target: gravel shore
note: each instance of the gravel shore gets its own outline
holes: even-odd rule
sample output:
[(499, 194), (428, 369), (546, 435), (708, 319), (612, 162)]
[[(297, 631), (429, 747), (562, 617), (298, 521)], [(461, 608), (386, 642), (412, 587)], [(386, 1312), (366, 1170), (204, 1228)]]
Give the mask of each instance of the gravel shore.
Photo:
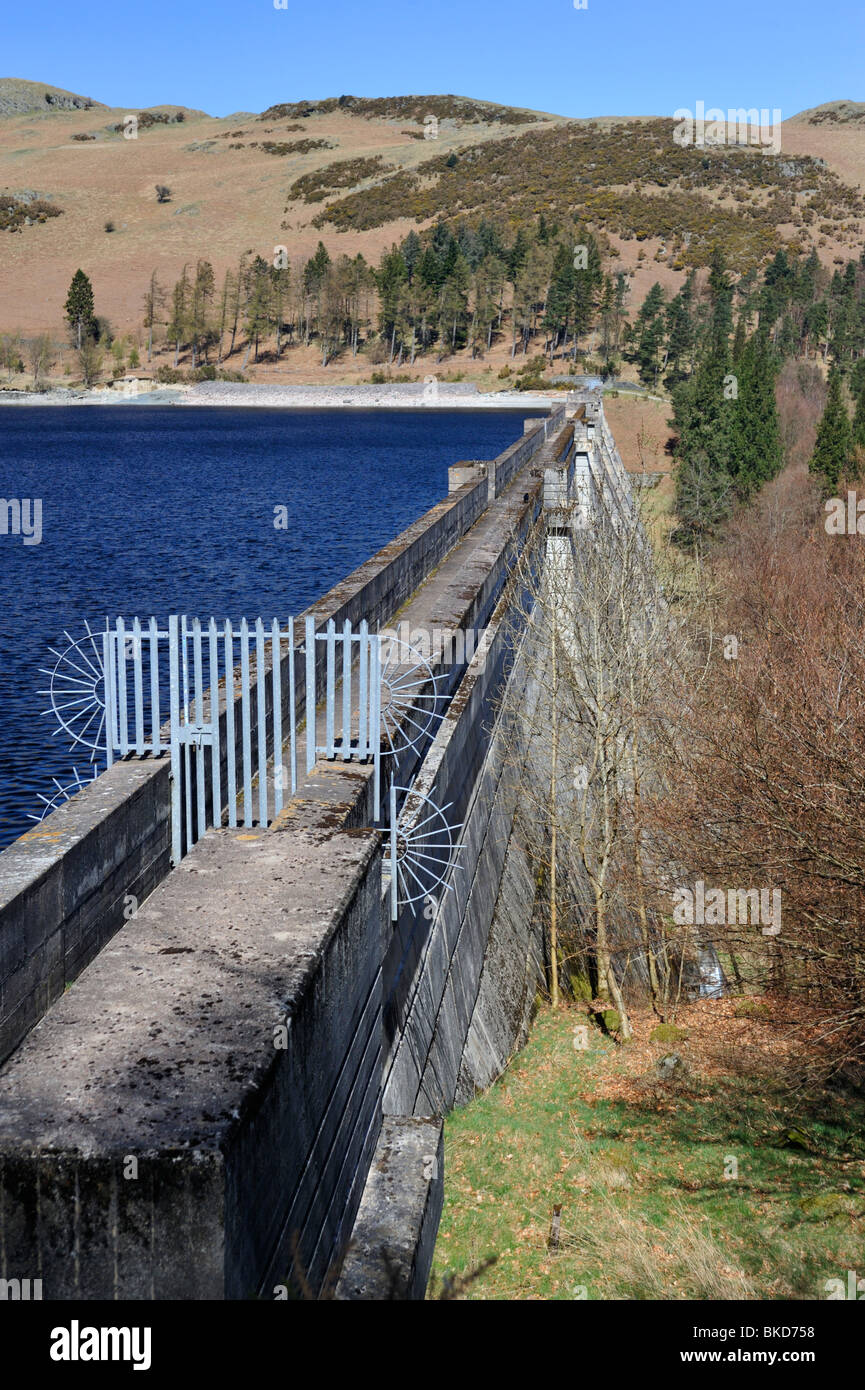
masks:
[(545, 409), (564, 399), (564, 393), (544, 394), (508, 391), (481, 394), (472, 383), (409, 383), (345, 386), (331, 385), (263, 385), (227, 382), (204, 382), (191, 386), (172, 386), (130, 395), (116, 388), (86, 391), (61, 388), (42, 393), (0, 391), (0, 404), (39, 406), (68, 405), (142, 405), (217, 406), (313, 409), (417, 408), (422, 409)]
[(219, 405), (285, 407), (323, 409), (330, 408), (472, 408), (536, 408), (552, 405), (551, 397), (511, 391), (481, 393), (472, 383), (402, 383), (348, 386), (310, 385), (259, 385), (236, 383), (204, 382), (190, 388), (182, 403), (190, 405)]

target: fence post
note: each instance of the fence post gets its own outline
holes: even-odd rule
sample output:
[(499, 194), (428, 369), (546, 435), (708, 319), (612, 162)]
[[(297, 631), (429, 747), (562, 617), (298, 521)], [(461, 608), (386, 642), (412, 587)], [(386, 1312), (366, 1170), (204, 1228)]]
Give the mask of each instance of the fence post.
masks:
[(279, 620), (274, 617), (271, 628), (273, 738), (274, 788), (274, 816), (278, 815), (283, 806), (283, 789), (284, 767), (282, 759), (282, 731), (281, 656), (281, 638)]
[(211, 758), (212, 800), (212, 820), (215, 827), (220, 827), (222, 818), (221, 777), (221, 753), (219, 735), (220, 712), (219, 707), (219, 666), (217, 629), (215, 619), (211, 616), (208, 627), (210, 679)]
[(296, 715), (295, 664), (295, 643), (294, 620), (292, 615), (289, 619), (288, 631), (289, 635), (289, 715), (291, 774), (291, 790), (293, 796), (296, 792), (297, 785)]
[(381, 638), (378, 633), (371, 638), (370, 649), (370, 697), (369, 740), (374, 762), (374, 805), (375, 819), (378, 820), (380, 815), (380, 768), (381, 746)]
[(305, 714), (306, 720), (307, 774), (312, 772), (316, 759), (316, 701), (315, 636), (314, 616), (307, 616), (305, 623), (305, 656), (306, 678)]
[(108, 768), (113, 765), (114, 745), (114, 709), (113, 688), (114, 680), (111, 656), (112, 635), (106, 618), (106, 631), (103, 635), (103, 671), (104, 707), (106, 762)]
[(179, 737), (180, 733), (180, 716), (178, 615), (170, 615), (169, 620), (170, 716), (171, 795), (171, 860), (174, 867), (180, 862), (182, 851), (181, 805), (181, 763)]
[(397, 921), (398, 917), (397, 851), (397, 824), (396, 787), (393, 781), (390, 788), (390, 850), (391, 872), (391, 915), (392, 921)]

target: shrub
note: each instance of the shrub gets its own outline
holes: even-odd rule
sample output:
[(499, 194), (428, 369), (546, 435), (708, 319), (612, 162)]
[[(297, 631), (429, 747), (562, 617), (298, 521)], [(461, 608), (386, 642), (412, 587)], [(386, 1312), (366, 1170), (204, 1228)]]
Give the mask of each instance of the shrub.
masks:
[[(321, 202), (328, 193), (336, 190), (355, 187), (365, 179), (388, 172), (395, 166), (386, 164), (380, 155), (337, 161), (305, 175), (293, 182), (288, 194), (289, 199), (302, 199), (307, 203)], [(294, 142), (312, 144), (316, 142)]]
[(247, 379), (242, 373), (219, 369), (212, 364), (207, 364), (190, 371), (186, 371), (164, 365), (157, 368), (155, 374), (155, 380), (161, 384), (186, 384), (214, 380), (245, 383)]
[(517, 370), (517, 376), (527, 375), (537, 376), (542, 374), (545, 370), (547, 364), (545, 356), (538, 355), (531, 358), (526, 359), (523, 363)]
[[(707, 265), (714, 242), (724, 241), (730, 263), (742, 271), (763, 261), (779, 244), (778, 227), (792, 218), (793, 196), (809, 193), (828, 230), (865, 212), (862, 194), (809, 156), (785, 161), (743, 148), (728, 147), (707, 153), (678, 145), (672, 140), (672, 121), (659, 119), (603, 128), (591, 121), (579, 129), (571, 123), (537, 128), (525, 134), (490, 141), (464, 151), (457, 162), (441, 155), (422, 162), (414, 171), (400, 170), (325, 207), (314, 225), (329, 221), (339, 228), (368, 229), (399, 217), (453, 221), (486, 210), (492, 193), (513, 227), (533, 222), (540, 204), (555, 205), (600, 230), (609, 226), (626, 238), (663, 238), (689, 265)], [(759, 192), (761, 201), (722, 206), (717, 199), (729, 191)]]
[(63, 209), (55, 205), (40, 199), (34, 199), (28, 202), (13, 195), (0, 195), (0, 230), (17, 231), (29, 224), (44, 224), (48, 219), (62, 215)]
[(336, 147), (333, 141), (322, 139), (304, 139), (287, 142), (276, 142), (270, 141), (260, 142), (251, 142), (249, 148), (259, 148), (267, 154), (277, 156), (285, 156), (295, 154), (303, 155), (318, 149), (330, 149)]

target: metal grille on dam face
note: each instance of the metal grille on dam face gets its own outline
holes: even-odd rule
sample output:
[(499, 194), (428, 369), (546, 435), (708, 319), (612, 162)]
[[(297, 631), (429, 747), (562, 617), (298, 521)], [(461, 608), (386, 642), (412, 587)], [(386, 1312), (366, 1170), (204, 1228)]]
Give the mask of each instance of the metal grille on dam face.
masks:
[[(90, 760), (171, 755), (171, 859), (175, 865), (211, 826), (266, 826), (283, 810), (285, 794), (298, 791), (298, 743), (305, 747), (305, 773), (310, 775), (319, 757), (372, 764), (375, 820), (381, 812), (381, 759), (419, 748), (430, 736), (448, 698), (437, 689), (440, 682), (423, 654), (395, 636), (371, 633), (365, 620), (355, 630), (349, 621), (316, 631), (314, 614), (304, 618), (302, 641), (296, 643), (295, 621), (206, 621), (173, 614), (162, 629), (155, 618), (106, 621), (106, 630), (68, 639), (48, 674), (51, 711), (73, 746), (89, 750)], [(430, 825), (422, 843), (405, 840), (399, 811), (412, 789), (392, 786), (388, 797), (389, 829), (387, 853), (393, 918), (401, 905), (422, 903), (441, 885), (457, 846), (442, 810), (429, 803)], [(64, 798), (62, 786), (46, 807), (52, 810)], [(161, 721), (166, 705), (170, 715), (166, 726)]]

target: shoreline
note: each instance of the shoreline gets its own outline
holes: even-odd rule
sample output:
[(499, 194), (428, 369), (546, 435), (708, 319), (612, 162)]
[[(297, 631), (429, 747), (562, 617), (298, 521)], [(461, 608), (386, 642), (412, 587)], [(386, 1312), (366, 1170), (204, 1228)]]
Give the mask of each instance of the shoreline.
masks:
[(508, 391), (482, 393), (471, 383), (436, 383), (434, 387), (423, 383), (396, 383), (389, 385), (277, 385), (225, 382), (204, 382), (192, 385), (162, 387), (133, 393), (114, 389), (95, 389), (85, 392), (60, 388), (42, 393), (0, 390), (0, 406), (153, 406), (311, 409), (422, 409), (473, 409), (524, 410), (551, 409), (557, 401), (565, 400), (566, 393), (558, 391), (550, 394)]

